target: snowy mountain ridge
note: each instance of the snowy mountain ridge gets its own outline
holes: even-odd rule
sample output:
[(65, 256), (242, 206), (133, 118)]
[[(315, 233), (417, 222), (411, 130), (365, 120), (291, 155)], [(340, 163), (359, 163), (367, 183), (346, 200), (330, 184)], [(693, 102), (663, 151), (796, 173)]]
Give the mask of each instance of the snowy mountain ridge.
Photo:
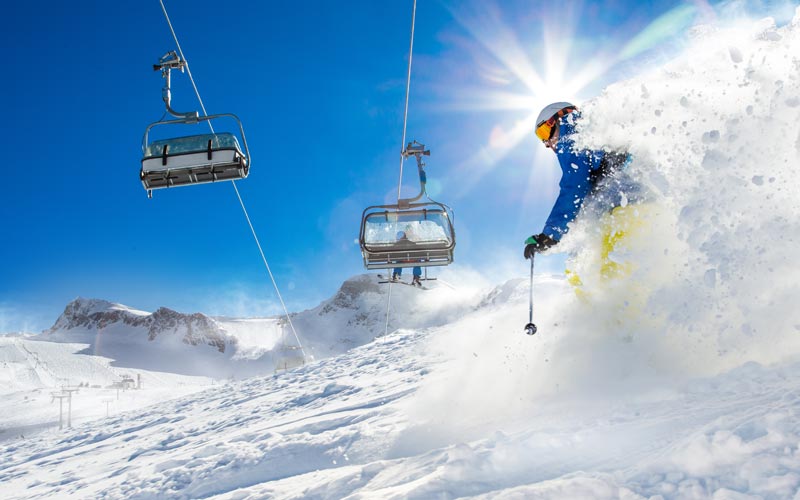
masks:
[[(186, 314), (162, 307), (150, 313), (106, 300), (78, 298), (69, 303), (52, 327), (30, 338), (43, 341), (88, 344), (83, 353), (110, 357), (114, 366), (145, 369), (187, 375), (198, 375), (216, 378), (241, 377), (272, 373), (286, 355), (296, 357), (298, 353), (288, 352), (297, 345), (285, 317), (245, 318), (213, 318), (201, 313)], [(344, 281), (337, 292), (314, 308), (291, 315), (292, 322), (310, 359), (320, 359), (341, 354), (398, 328), (427, 328), (444, 325), (477, 308), (486, 295), (485, 290), (473, 286), (456, 290), (433, 281), (428, 291), (393, 284), (387, 325), (387, 305), (390, 284), (380, 284), (375, 275), (355, 275)]]
[(68, 304), (53, 326), (41, 335), (44, 340), (74, 341), (78, 339), (71, 339), (71, 333), (77, 333), (79, 337), (84, 337), (87, 332), (99, 332), (113, 324), (120, 324), (132, 327), (140, 327), (146, 330), (148, 340), (152, 341), (161, 335), (182, 333), (181, 342), (195, 346), (201, 344), (210, 345), (223, 354), (229, 347), (235, 347), (237, 340), (226, 333), (224, 328), (214, 320), (201, 313), (185, 314), (163, 307), (152, 313), (148, 313), (130, 308), (126, 306), (98, 299), (85, 299), (79, 297)]

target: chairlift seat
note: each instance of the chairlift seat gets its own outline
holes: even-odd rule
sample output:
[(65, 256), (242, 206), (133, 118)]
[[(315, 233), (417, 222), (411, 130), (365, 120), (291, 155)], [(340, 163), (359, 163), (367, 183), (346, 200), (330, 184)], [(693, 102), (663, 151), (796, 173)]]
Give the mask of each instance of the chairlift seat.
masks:
[(362, 220), (360, 241), (365, 267), (369, 269), (378, 269), (414, 267), (444, 266), (452, 263), (455, 244), (455, 235), (451, 218), (445, 206), (437, 203), (418, 204), (409, 209), (401, 209), (397, 206), (385, 206), (371, 207), (365, 210)]
[(243, 154), (236, 136), (231, 133), (197, 135), (154, 141), (145, 147), (140, 174), (142, 184), (147, 190), (246, 178), (249, 172), (249, 162), (247, 157)]
[(273, 360), (276, 373), (280, 370), (287, 370), (306, 365), (306, 360), (300, 347), (296, 346), (283, 345), (277, 348), (273, 351)]

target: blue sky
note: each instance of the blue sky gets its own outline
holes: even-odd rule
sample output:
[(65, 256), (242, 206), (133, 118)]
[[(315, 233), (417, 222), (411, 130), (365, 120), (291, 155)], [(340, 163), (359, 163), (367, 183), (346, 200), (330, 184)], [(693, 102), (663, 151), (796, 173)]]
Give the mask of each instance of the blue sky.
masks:
[[(277, 314), (277, 300), (232, 187), (227, 183), (157, 191), (149, 201), (138, 179), (143, 129), (163, 115), (160, 74), (150, 68), (160, 55), (176, 48), (157, 0), (112, 2), (16, 2), (6, 6), (0, 44), (5, 70), (0, 83), (6, 122), (1, 141), (7, 157), (0, 229), (0, 331), (37, 330), (50, 326), (67, 302), (78, 296), (103, 298), (149, 311), (163, 305), (186, 312), (235, 315)], [(274, 2), (166, 0), (166, 6), (209, 113), (236, 112), (244, 123), (253, 158), (251, 176), (237, 184), (290, 311), (310, 307), (334, 293), (344, 279), (364, 271), (356, 241), (361, 212), (366, 206), (390, 201), (396, 190), (412, 0)], [(539, 231), (555, 196), (559, 172), (554, 159), (530, 134), (530, 116), (550, 100), (588, 100), (609, 83), (631, 75), (675, 52), (686, 29), (696, 22), (713, 22), (725, 11), (790, 18), (792, 2), (568, 2), (555, 7), (528, 1), (418, 1), (407, 139), (418, 139), (433, 150), (427, 168), (431, 196), (456, 208), (457, 266), (486, 271), (517, 266), (523, 276), (522, 240)], [(181, 111), (199, 109), (186, 75), (173, 75), (173, 106)], [(417, 189), (412, 165), (403, 183), (410, 194)]]

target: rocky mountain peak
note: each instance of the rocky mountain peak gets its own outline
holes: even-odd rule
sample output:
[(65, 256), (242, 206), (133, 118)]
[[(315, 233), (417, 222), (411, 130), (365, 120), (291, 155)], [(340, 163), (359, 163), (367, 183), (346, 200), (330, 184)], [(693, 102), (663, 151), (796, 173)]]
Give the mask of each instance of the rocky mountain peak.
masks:
[(380, 286), (374, 276), (368, 275), (357, 275), (345, 281), (335, 295), (329, 300), (328, 304), (331, 308), (348, 309), (356, 309), (359, 305), (359, 299), (366, 294), (378, 294), (382, 293)]
[(154, 314), (129, 308), (125, 306), (100, 299), (89, 299), (78, 297), (67, 305), (64, 311), (52, 327), (44, 332), (46, 336), (58, 334), (69, 340), (70, 332), (76, 329), (87, 330), (102, 330), (114, 324), (121, 324), (132, 327), (146, 328), (148, 340), (152, 341), (162, 335), (180, 335), (182, 342), (192, 345), (208, 344), (224, 354), (227, 344), (236, 344), (236, 339), (232, 337), (213, 319), (200, 313), (184, 314), (162, 306)]

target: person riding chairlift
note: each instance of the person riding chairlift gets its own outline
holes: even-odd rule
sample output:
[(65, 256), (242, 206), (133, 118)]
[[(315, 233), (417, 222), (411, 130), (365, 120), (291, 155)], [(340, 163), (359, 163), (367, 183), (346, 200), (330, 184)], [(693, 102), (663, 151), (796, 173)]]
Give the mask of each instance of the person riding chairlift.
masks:
[[(413, 276), (411, 284), (417, 286), (422, 287), (421, 280), (422, 271), (420, 266), (415, 266), (412, 272)], [(393, 269), (392, 277), (392, 281), (398, 281), (401, 279), (402, 271), (402, 267), (398, 267)], [(397, 231), (396, 238), (398, 242), (410, 242), (405, 232), (406, 231)]]

